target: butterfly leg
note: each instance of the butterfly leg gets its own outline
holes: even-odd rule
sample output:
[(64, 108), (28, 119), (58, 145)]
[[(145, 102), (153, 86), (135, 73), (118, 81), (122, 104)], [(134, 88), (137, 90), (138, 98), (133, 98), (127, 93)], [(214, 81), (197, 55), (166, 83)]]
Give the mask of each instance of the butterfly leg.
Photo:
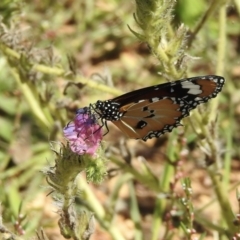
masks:
[[(107, 132), (103, 134), (103, 136), (107, 135), (109, 133), (109, 129), (106, 121), (105, 120), (103, 124), (105, 125), (105, 126), (107, 130)], [(102, 124), (102, 126), (103, 126), (103, 125)]]

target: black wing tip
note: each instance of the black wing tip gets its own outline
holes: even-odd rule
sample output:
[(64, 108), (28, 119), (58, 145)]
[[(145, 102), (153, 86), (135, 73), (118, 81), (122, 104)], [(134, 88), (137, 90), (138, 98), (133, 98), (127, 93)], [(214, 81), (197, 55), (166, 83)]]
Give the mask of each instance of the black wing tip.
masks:
[(215, 82), (221, 86), (223, 86), (225, 82), (225, 78), (223, 76), (215, 75), (205, 75), (207, 76), (198, 77), (202, 79), (207, 79), (211, 80)]
[(209, 76), (213, 78), (212, 79), (217, 81), (217, 83), (219, 83), (223, 85), (225, 82), (225, 78), (222, 76), (215, 75), (211, 75)]

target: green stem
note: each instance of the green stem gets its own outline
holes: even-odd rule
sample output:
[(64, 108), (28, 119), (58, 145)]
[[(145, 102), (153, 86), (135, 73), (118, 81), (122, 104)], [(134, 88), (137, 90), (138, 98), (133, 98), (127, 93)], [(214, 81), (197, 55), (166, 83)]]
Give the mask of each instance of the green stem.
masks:
[[(219, 17), (219, 35), (218, 46), (217, 53), (218, 51), (217, 62), (217, 66), (216, 71), (217, 75), (224, 75), (225, 64), (226, 54), (226, 34), (227, 36), (226, 29), (226, 6), (224, 5), (220, 8)], [(210, 110), (209, 121), (215, 121), (217, 114), (218, 110), (217, 112), (218, 102), (219, 98), (215, 98), (211, 103)]]
[[(212, 160), (216, 163), (216, 170), (220, 169), (220, 162), (219, 155), (220, 157), (216, 143), (216, 136), (212, 134), (209, 130), (210, 126), (208, 125), (204, 125), (202, 120), (202, 116), (198, 113), (196, 113), (195, 118), (196, 122), (197, 121), (200, 128), (201, 129), (200, 134), (204, 136), (206, 139), (208, 145), (210, 149), (211, 155)], [(205, 146), (204, 146), (202, 147), (207, 147)]]
[(166, 205), (166, 199), (163, 199), (157, 198), (156, 201), (153, 216), (153, 221), (151, 231), (152, 231), (152, 235), (151, 240), (158, 240), (159, 238), (159, 234), (162, 223), (163, 213), (164, 210)]
[(236, 7), (236, 8), (238, 12), (239, 15), (240, 13), (240, 1), (238, 0), (234, 0)]
[(222, 218), (220, 219), (224, 219), (226, 221), (227, 225), (227, 234), (228, 236), (232, 235), (237, 232), (237, 228), (233, 223), (233, 219), (234, 221), (235, 217), (232, 211), (231, 206), (229, 202), (228, 196), (225, 191), (226, 190), (222, 187), (222, 183), (220, 177), (219, 179), (219, 175), (216, 175), (215, 171), (213, 171), (208, 168), (208, 172), (210, 177), (211, 177), (217, 198), (220, 205), (221, 210), (222, 214)]
[(30, 88), (26, 83), (22, 83), (16, 71), (12, 71), (13, 76), (14, 76), (16, 81), (23, 93), (33, 113), (43, 126), (47, 128), (48, 130), (51, 128), (53, 121), (53, 120), (50, 116), (50, 114), (47, 114), (49, 117), (46, 116), (46, 113), (44, 113), (43, 109), (39, 104), (39, 103)]
[(116, 183), (112, 192), (109, 198), (109, 205), (108, 205), (110, 209), (114, 209), (114, 208), (116, 204), (116, 202), (118, 198), (119, 192), (122, 186), (134, 178), (133, 177), (131, 174), (127, 173), (126, 173), (118, 179), (117, 183)]
[(76, 79), (76, 81), (82, 83), (82, 84), (86, 84), (89, 88), (96, 89), (103, 92), (112, 94), (116, 96), (124, 94), (123, 93), (122, 91), (112, 87), (106, 86), (108, 85), (102, 84), (100, 83), (95, 81), (88, 78), (85, 78), (81, 76), (77, 76)]
[(207, 21), (221, 4), (224, 4), (228, 1), (226, 0), (212, 0), (212, 1), (208, 9), (205, 13), (202, 18), (197, 25), (193, 31), (189, 39), (188, 40), (188, 44), (186, 44), (190, 47), (193, 41), (198, 33), (203, 27), (206, 23)]
[(134, 240), (142, 240), (143, 238), (143, 232), (141, 226), (141, 215), (139, 211), (138, 203), (134, 186), (133, 181), (132, 181), (127, 185), (129, 185), (130, 197), (131, 200), (130, 213), (133, 223), (134, 221), (135, 227), (135, 234)]
[(231, 105), (229, 108), (229, 121), (227, 126), (225, 126), (225, 133), (226, 139), (226, 151), (224, 159), (223, 174), (223, 187), (225, 190), (227, 192), (229, 188), (230, 176), (231, 171), (231, 167), (232, 153), (231, 151), (233, 146), (232, 144), (233, 130), (232, 125), (233, 127), (232, 119), (234, 119), (233, 112), (233, 108)]
[(225, 66), (226, 52), (226, 38), (227, 34), (226, 23), (226, 6), (224, 5), (220, 8), (219, 15), (219, 37), (217, 49), (218, 55), (217, 62), (217, 66), (216, 73), (219, 75), (223, 75), (224, 73)]
[(222, 234), (228, 235), (227, 234), (226, 229), (222, 227), (219, 226), (219, 224), (215, 224), (210, 220), (209, 220), (205, 217), (202, 216), (198, 214), (195, 214), (195, 218), (196, 222), (197, 222), (208, 229), (211, 229), (217, 231), (219, 235)]
[(94, 213), (94, 214), (98, 220), (100, 225), (105, 229), (107, 230), (114, 240), (125, 240), (125, 239), (117, 226), (114, 225), (114, 223), (106, 222), (108, 221), (106, 218), (106, 212), (102, 205), (96, 197), (91, 190), (89, 186), (83, 178), (80, 178), (79, 184), (80, 186), (81, 191), (84, 193), (85, 199), (85, 200), (90, 208)]
[[(134, 177), (136, 179), (140, 182), (146, 186), (150, 189), (156, 192), (160, 192), (161, 191), (161, 187), (160, 186), (157, 178), (155, 178), (155, 176), (148, 171), (145, 173), (141, 173), (135, 170), (132, 166), (125, 163), (117, 159), (112, 157), (110, 160), (120, 167), (121, 170), (125, 172), (131, 173)], [(144, 166), (141, 167), (145, 168)]]
[[(77, 76), (76, 78), (76, 82), (73, 83), (81, 83), (86, 85), (91, 88), (100, 90), (101, 91), (112, 94), (116, 96), (123, 94), (123, 92), (122, 91), (97, 82), (88, 78), (83, 77), (81, 76)], [(50, 67), (45, 65), (39, 64), (34, 64), (32, 68), (34, 70), (45, 74), (57, 76), (63, 76), (65, 72), (65, 70), (61, 68), (54, 67)], [(21, 55), (17, 52), (8, 47), (2, 43), (0, 43), (0, 50), (9, 58), (18, 59), (18, 61), (21, 57)]]
[[(152, 232), (152, 240), (156, 240), (159, 239), (159, 233), (162, 222), (163, 214), (166, 207), (166, 198), (157, 198), (156, 200), (153, 217)], [(169, 191), (170, 182), (173, 177), (174, 172), (174, 168), (173, 167), (170, 163), (166, 162), (164, 167), (163, 174), (161, 178), (161, 187), (162, 191), (167, 192)], [(175, 153), (179, 150), (172, 146), (173, 139), (176, 138), (176, 135), (172, 133), (170, 137), (167, 151), (167, 155), (171, 162), (175, 160)]]

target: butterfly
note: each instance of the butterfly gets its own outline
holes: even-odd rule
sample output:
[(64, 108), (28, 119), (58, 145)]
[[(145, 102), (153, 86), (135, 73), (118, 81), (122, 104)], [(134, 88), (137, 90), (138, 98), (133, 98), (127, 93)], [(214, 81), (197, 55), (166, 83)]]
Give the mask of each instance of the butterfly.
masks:
[(141, 139), (145, 141), (155, 137), (157, 138), (167, 132), (171, 132), (176, 126), (181, 126), (180, 120), (188, 116), (191, 110), (195, 109), (198, 105), (206, 102), (212, 98), (215, 98), (222, 89), (225, 81), (224, 77), (213, 75), (209, 75), (207, 76), (201, 76), (183, 79), (144, 88), (127, 93), (110, 100), (102, 101), (98, 100), (95, 104), (90, 104), (90, 106), (84, 109), (88, 112), (94, 112), (102, 122), (102, 126), (105, 125), (108, 131), (107, 121), (111, 122), (121, 130), (124, 134), (130, 138)]

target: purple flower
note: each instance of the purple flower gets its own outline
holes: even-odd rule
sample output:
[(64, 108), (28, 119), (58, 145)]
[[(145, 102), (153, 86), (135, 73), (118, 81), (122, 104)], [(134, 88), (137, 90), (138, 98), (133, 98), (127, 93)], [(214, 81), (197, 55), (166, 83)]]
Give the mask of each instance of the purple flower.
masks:
[(71, 150), (76, 153), (80, 155), (86, 154), (95, 155), (96, 152), (102, 139), (102, 131), (101, 127), (96, 120), (94, 115), (92, 115), (88, 108), (84, 108), (78, 110), (74, 120), (64, 127), (63, 131), (64, 135), (67, 139), (69, 142)]

